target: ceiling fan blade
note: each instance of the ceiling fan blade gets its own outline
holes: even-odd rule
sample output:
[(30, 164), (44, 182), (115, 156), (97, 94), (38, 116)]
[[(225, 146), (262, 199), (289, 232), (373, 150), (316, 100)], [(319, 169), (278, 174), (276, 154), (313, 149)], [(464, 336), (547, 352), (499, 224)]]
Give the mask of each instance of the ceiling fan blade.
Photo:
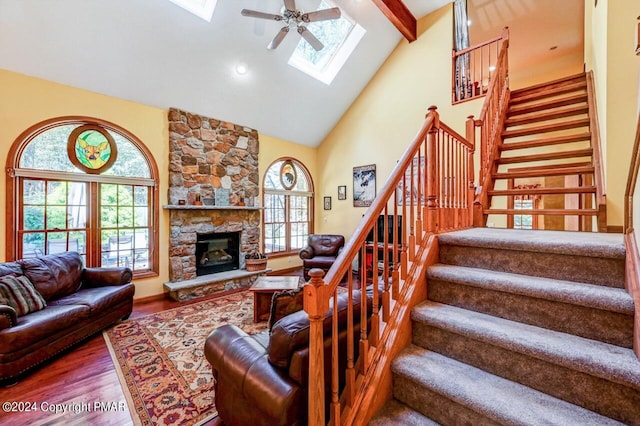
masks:
[(244, 16), (257, 18), (261, 19), (265, 19), (278, 21), (282, 21), (283, 17), (279, 15), (261, 12), (247, 9), (242, 9), (241, 14)]
[(305, 22), (315, 22), (320, 21), (338, 19), (341, 15), (341, 10), (337, 7), (333, 7), (335, 8), (326, 9), (308, 13), (302, 14), (302, 20)]
[(283, 40), (288, 33), (289, 31), (289, 27), (285, 26), (278, 32), (274, 38), (267, 47), (268, 49), (272, 50), (277, 48)]
[(295, 0), (284, 0), (285, 9), (292, 11), (296, 11)]
[(324, 47), (323, 43), (319, 40), (304, 26), (297, 26), (297, 32), (317, 51), (321, 51)]

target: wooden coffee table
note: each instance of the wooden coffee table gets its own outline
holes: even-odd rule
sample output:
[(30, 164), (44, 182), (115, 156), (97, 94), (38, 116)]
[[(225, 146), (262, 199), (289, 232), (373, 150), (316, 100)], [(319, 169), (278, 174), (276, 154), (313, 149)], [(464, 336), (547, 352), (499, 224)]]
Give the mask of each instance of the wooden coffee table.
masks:
[(279, 291), (295, 289), (299, 287), (300, 277), (296, 276), (259, 276), (256, 281), (249, 289), (254, 295), (254, 322), (259, 322), (268, 319), (270, 313), (272, 297), (274, 293)]

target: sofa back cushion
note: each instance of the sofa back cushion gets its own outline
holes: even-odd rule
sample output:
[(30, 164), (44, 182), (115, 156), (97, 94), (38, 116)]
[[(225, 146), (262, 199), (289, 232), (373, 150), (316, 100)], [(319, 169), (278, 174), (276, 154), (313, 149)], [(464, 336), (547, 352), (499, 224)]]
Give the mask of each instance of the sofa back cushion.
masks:
[(344, 246), (345, 242), (344, 236), (340, 235), (322, 234), (311, 234), (308, 239), (308, 243), (314, 250), (316, 256), (335, 256), (340, 248)]
[[(309, 330), (310, 326), (308, 314), (303, 310), (291, 314), (283, 318), (273, 325), (267, 350), (269, 362), (279, 368), (288, 369), (293, 355), (296, 351), (309, 345)], [(348, 293), (343, 293), (338, 296), (338, 327), (341, 329), (346, 328), (347, 320)], [(358, 324), (360, 320), (360, 291), (353, 291), (352, 297), (353, 303), (353, 316), (354, 324)], [(325, 337), (330, 339), (331, 334), (333, 307), (331, 307), (325, 316), (323, 323), (323, 333)], [(368, 294), (368, 305), (372, 302)], [(370, 315), (372, 309), (368, 309), (367, 314)]]
[(22, 266), (17, 262), (8, 262), (4, 263), (0, 263), (0, 277), (8, 275), (20, 276), (23, 275)]
[(22, 267), (24, 275), (31, 281), (38, 292), (48, 301), (61, 298), (76, 292), (80, 288), (83, 265), (82, 259), (78, 253), (74, 252), (65, 252), (34, 258), (29, 258), (18, 261)]

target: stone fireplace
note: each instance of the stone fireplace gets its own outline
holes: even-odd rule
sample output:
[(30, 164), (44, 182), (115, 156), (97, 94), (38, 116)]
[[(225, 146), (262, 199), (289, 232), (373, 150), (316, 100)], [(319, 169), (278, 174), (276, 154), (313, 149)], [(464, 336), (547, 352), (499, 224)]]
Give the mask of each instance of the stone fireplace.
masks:
[[(244, 282), (228, 281), (230, 271), (244, 269), (244, 254), (260, 251), (260, 211), (258, 207), (242, 206), (241, 199), (254, 199), (259, 193), (258, 156), (259, 147), (257, 130), (174, 109), (169, 110), (170, 161), (169, 168), (169, 205), (164, 207), (170, 211), (169, 266), (171, 283), (200, 281), (211, 272), (222, 276), (224, 283), (217, 287), (221, 291), (248, 284)], [(214, 199), (216, 189), (229, 190), (229, 205), (195, 205), (196, 200)], [(226, 271), (216, 270), (219, 264), (225, 264)], [(230, 242), (238, 248), (228, 248)], [(226, 256), (230, 256), (234, 259), (229, 262)]]

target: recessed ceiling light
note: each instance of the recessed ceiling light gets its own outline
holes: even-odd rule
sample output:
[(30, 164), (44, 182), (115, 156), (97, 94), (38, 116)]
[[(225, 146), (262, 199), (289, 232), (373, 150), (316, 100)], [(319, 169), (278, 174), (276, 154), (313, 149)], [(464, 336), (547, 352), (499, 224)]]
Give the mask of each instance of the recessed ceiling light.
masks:
[(248, 72), (248, 68), (246, 64), (242, 62), (241, 62), (237, 64), (235, 68), (237, 74), (242, 75), (246, 74)]
[(472, 22), (471, 20), (467, 20), (467, 26), (471, 26)]

